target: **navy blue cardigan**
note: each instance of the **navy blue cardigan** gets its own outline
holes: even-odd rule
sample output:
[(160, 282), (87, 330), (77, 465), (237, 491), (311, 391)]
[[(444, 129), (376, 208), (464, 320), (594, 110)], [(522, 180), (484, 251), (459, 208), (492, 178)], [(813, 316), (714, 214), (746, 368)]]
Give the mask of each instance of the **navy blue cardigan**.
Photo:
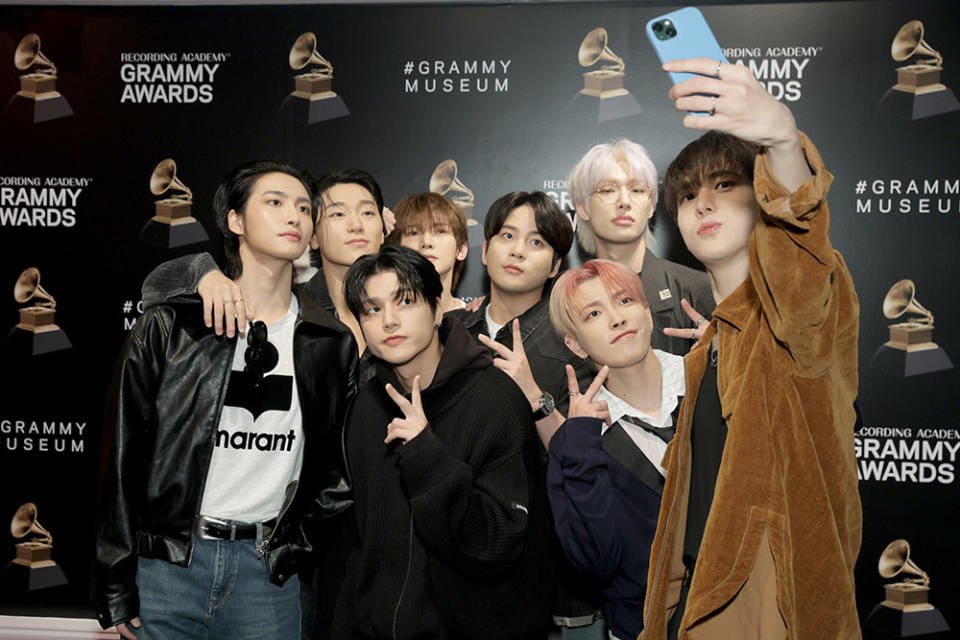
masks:
[[(616, 459), (603, 449), (601, 434), (602, 421), (598, 418), (582, 417), (567, 420), (550, 440), (547, 485), (558, 538), (571, 562), (600, 585), (605, 599), (604, 610), (610, 631), (619, 638), (636, 638), (643, 629), (643, 608), (651, 546), (656, 528), (660, 504), (661, 486), (651, 487), (616, 460), (644, 455), (637, 449), (619, 452)], [(654, 465), (644, 458), (639, 464), (647, 464), (652, 469)]]

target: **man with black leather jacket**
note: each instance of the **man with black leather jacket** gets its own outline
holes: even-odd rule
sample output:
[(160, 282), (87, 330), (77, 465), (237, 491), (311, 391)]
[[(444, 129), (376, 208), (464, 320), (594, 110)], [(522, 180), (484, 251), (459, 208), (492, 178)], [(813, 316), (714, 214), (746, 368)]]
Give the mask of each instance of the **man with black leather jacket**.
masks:
[(245, 344), (219, 336), (205, 327), (197, 299), (179, 299), (148, 309), (131, 334), (117, 368), (104, 433), (109, 442), (98, 523), (95, 588), (99, 621), (127, 638), (213, 637), (298, 639), (300, 623), (297, 572), (317, 541), (320, 521), (350, 506), (343, 454), (343, 423), (356, 389), (356, 347), (351, 332), (306, 296), (294, 296), (290, 289), (293, 259), (302, 253), (313, 231), (312, 180), (306, 172), (280, 163), (260, 161), (239, 166), (224, 178), (214, 199), (215, 214), (224, 239), (228, 270), (256, 305), (258, 316)]

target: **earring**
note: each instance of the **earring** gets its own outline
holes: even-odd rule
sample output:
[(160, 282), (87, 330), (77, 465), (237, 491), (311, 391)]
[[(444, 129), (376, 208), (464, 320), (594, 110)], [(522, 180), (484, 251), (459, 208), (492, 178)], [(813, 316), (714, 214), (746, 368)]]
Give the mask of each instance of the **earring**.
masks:
[(439, 329), (441, 327), (441, 323), (438, 322), (433, 325), (434, 329)]

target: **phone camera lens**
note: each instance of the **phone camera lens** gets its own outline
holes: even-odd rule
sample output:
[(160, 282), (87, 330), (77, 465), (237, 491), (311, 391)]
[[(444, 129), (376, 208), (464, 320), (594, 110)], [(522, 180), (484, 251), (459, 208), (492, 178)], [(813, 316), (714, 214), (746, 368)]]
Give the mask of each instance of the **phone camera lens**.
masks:
[(652, 26), (652, 30), (657, 33), (660, 33), (663, 29), (663, 25), (661, 22), (657, 22)]
[(672, 37), (676, 36), (677, 32), (676, 31), (673, 27), (669, 27), (665, 32), (668, 37)]

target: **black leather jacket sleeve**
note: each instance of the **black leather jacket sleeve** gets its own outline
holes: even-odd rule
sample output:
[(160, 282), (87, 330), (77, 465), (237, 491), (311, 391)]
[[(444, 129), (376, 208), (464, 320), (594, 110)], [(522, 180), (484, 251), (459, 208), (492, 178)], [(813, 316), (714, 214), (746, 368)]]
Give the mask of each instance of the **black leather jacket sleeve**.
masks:
[(137, 567), (137, 548), (135, 515), (144, 469), (136, 463), (138, 450), (143, 446), (142, 440), (156, 424), (155, 404), (141, 399), (155, 397), (163, 365), (156, 355), (165, 353), (163, 344), (168, 334), (170, 317), (157, 310), (149, 310), (139, 320), (129, 336), (114, 374), (103, 431), (106, 458), (100, 499), (95, 564), (95, 596), (99, 620), (104, 629), (138, 616), (139, 600), (135, 582)]
[(141, 293), (144, 308), (148, 308), (165, 302), (179, 296), (196, 294), (200, 280), (210, 271), (219, 270), (217, 263), (209, 253), (198, 253), (184, 256), (167, 261), (157, 266), (148, 274), (143, 283)]

